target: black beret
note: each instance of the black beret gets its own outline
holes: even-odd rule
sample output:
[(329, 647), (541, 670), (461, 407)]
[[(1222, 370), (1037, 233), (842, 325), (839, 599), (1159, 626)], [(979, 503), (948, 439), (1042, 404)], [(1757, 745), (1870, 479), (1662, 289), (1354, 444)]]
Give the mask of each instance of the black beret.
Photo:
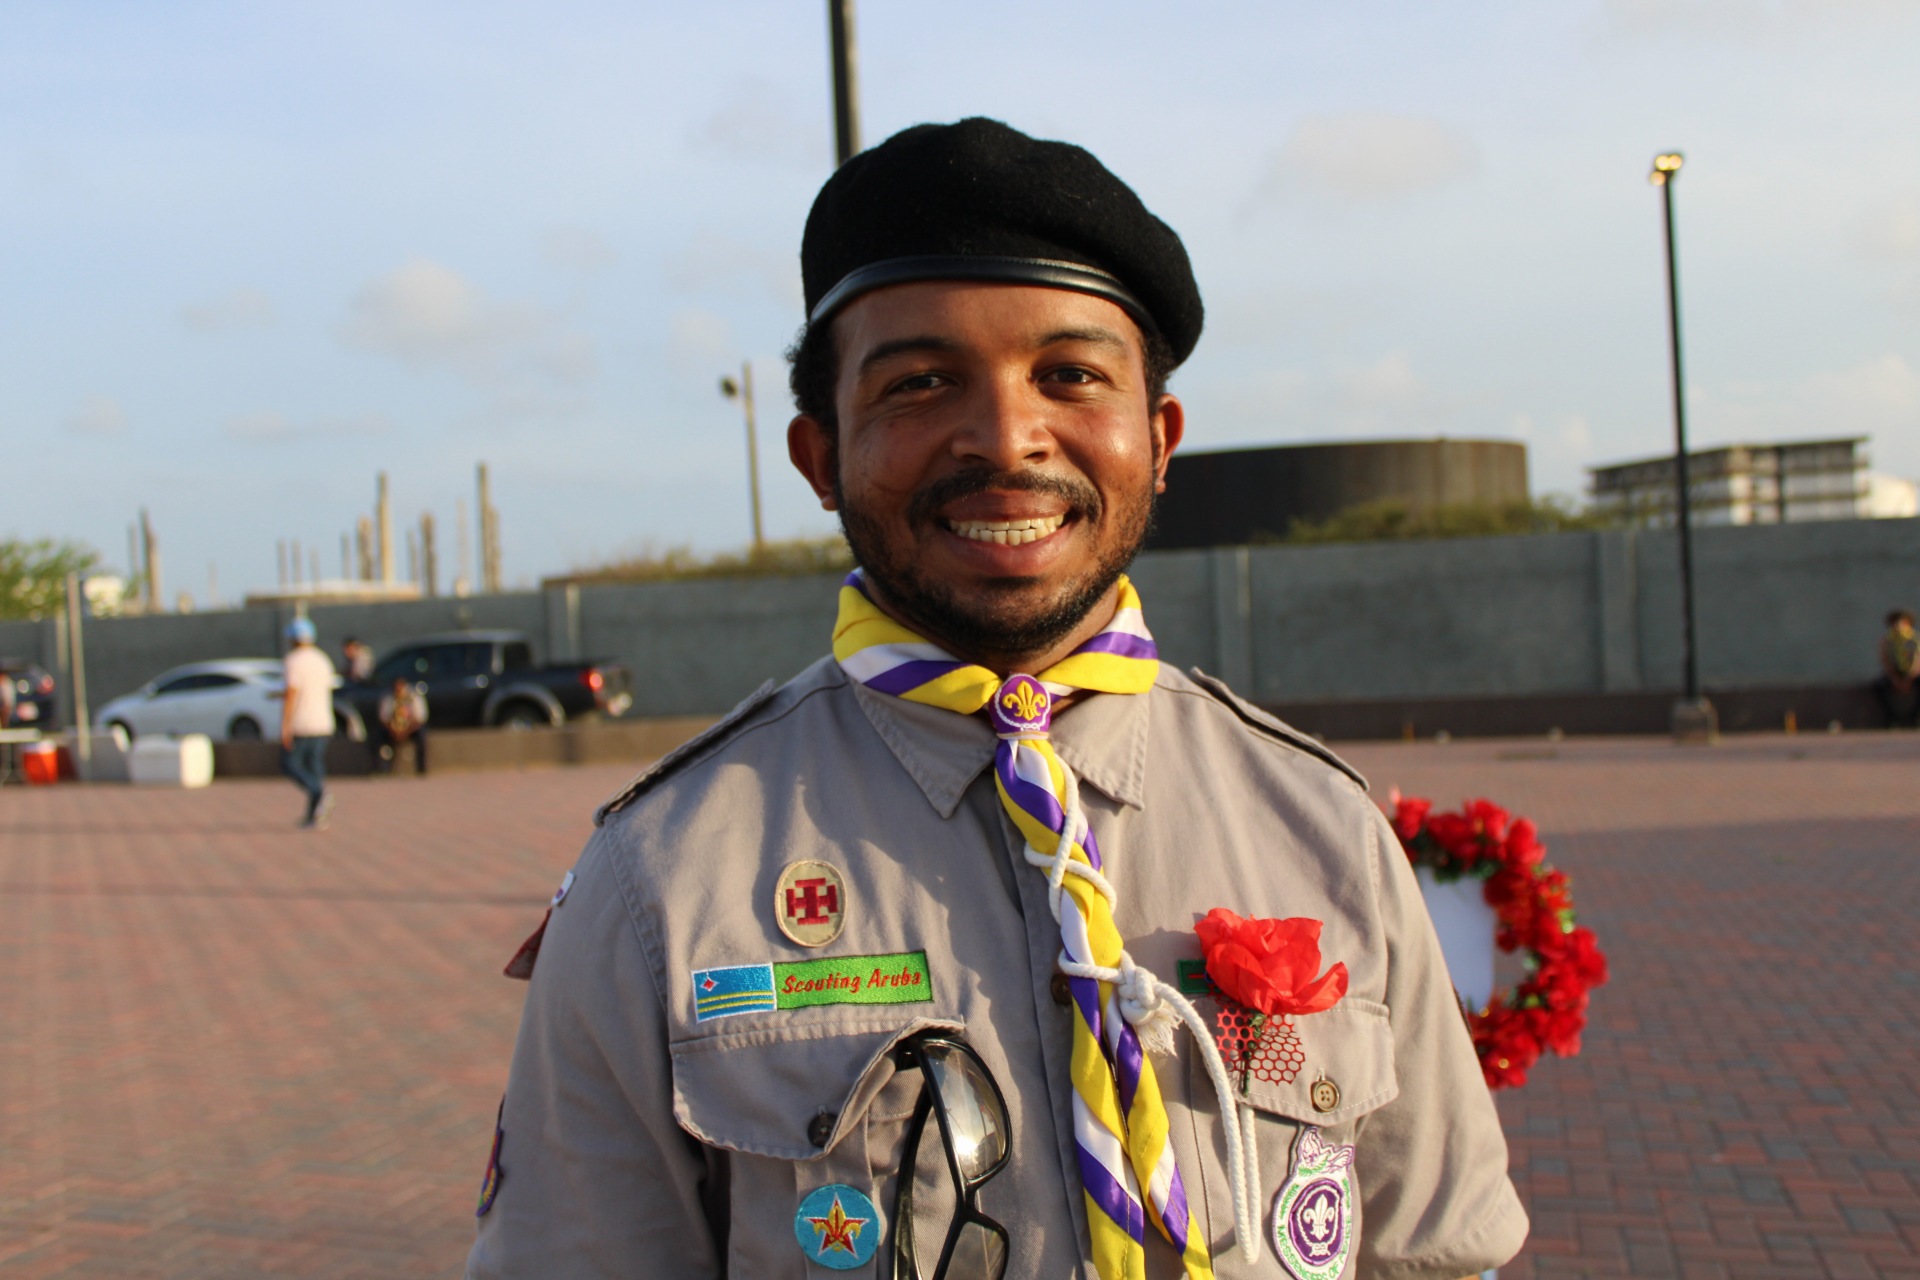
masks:
[(1061, 287), (1106, 298), (1167, 340), (1178, 363), (1188, 357), (1202, 332), (1203, 306), (1188, 257), (1180, 238), (1090, 152), (1068, 143), (1034, 139), (998, 121), (975, 117), (949, 125), (916, 125), (847, 160), (822, 187), (807, 218), (801, 254), (808, 325), (822, 323), (853, 298), (876, 288), (913, 281), (971, 279)]

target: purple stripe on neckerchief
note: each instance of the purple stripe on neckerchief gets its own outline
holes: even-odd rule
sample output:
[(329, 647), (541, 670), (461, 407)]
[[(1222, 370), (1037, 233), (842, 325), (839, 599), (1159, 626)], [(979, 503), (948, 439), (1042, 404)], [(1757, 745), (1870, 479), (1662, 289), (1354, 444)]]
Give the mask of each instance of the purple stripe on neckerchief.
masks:
[(863, 682), (870, 689), (893, 696), (900, 696), (918, 687), (965, 665), (955, 660), (921, 659), (901, 663)]
[(1072, 654), (1093, 653), (1109, 653), (1130, 658), (1158, 660), (1157, 646), (1152, 640), (1124, 631), (1112, 630), (1099, 633), (1074, 650)]
[(1144, 1211), (1127, 1189), (1091, 1152), (1076, 1142), (1076, 1151), (1084, 1189), (1102, 1213), (1123, 1229), (1136, 1242), (1143, 1241), (1145, 1224)]

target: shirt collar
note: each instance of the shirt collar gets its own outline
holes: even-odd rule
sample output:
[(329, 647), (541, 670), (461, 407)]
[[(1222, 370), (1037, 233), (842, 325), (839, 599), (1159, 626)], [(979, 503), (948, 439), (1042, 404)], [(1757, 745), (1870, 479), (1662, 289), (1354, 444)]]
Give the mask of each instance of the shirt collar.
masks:
[[(874, 691), (848, 679), (857, 705), (942, 819), (951, 817), (968, 787), (992, 762), (997, 740), (984, 717), (962, 715)], [(1087, 694), (1063, 710), (1052, 726), (1051, 740), (1057, 753), (1081, 781), (1115, 802), (1134, 808), (1143, 807), (1151, 692), (1137, 695)]]

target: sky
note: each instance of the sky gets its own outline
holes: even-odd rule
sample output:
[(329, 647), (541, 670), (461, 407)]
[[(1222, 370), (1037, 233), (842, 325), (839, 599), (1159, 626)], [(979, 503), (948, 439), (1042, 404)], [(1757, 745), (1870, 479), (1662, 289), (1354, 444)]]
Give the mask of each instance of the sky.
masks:
[[(738, 549), (750, 535), (742, 416), (717, 380), (752, 362), (769, 537), (816, 536), (835, 527), (785, 461), (785, 351), (802, 321), (797, 253), (805, 211), (833, 165), (826, 6), (802, 2), (299, 0), (12, 0), (0, 10), (0, 428), (12, 479), (0, 494), (0, 537), (79, 539), (124, 568), (129, 522), (150, 509), (169, 591), (230, 600), (276, 582), (276, 542), (296, 538), (337, 575), (340, 542), (389, 472), (397, 524), (435, 514), (444, 576), (455, 568), (458, 506), (472, 518), (474, 464), (490, 464), (508, 584), (648, 551)], [(857, 13), (862, 138), (870, 144), (909, 124), (983, 114), (1091, 148), (1184, 237), (1208, 308), (1206, 334), (1170, 387), (1188, 406), (1188, 449), (1337, 439), (1462, 437), (1524, 440), (1536, 493), (1582, 494), (1587, 467), (1670, 450), (1672, 429), (1659, 194), (1645, 179), (1656, 152), (1685, 151), (1676, 197), (1690, 430), (1695, 445), (1869, 434), (1876, 471), (1920, 473), (1920, 0), (1667, 0), (1161, 4), (975, 0), (967, 6), (866, 2)]]

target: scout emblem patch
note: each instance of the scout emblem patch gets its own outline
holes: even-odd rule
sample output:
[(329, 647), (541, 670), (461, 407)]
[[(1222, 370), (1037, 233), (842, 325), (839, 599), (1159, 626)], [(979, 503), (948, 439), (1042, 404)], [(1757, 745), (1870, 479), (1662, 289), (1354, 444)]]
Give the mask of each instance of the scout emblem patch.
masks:
[(701, 1022), (732, 1015), (835, 1004), (900, 1004), (932, 1001), (931, 982), (925, 951), (842, 957), (694, 970), (692, 975), (696, 1021)]
[(565, 874), (560, 884), (550, 900), (550, 908), (556, 908), (560, 906), (568, 894), (576, 878), (574, 871), (568, 870)]
[(1353, 1146), (1326, 1142), (1317, 1127), (1306, 1126), (1297, 1139), (1292, 1174), (1276, 1196), (1273, 1207), (1272, 1240), (1278, 1258), (1295, 1280), (1334, 1280), (1344, 1271), (1353, 1247)]
[(878, 1246), (880, 1233), (878, 1218), (873, 1202), (863, 1193), (846, 1184), (830, 1184), (814, 1190), (801, 1201), (794, 1220), (795, 1237), (809, 1260), (821, 1266), (837, 1270), (850, 1270), (862, 1266), (871, 1260)]
[(496, 1122), (496, 1130), (475, 1214), (476, 1218), (485, 1216), (491, 1208), (498, 1193), (503, 1175), (500, 1165), (500, 1158), (504, 1136), (503, 1122), (504, 1102), (503, 1097)]
[(839, 936), (844, 926), (847, 903), (846, 887), (840, 873), (828, 863), (811, 860), (790, 863), (783, 871), (776, 885), (774, 906), (775, 918), (782, 933), (796, 944), (811, 948), (827, 945)]

